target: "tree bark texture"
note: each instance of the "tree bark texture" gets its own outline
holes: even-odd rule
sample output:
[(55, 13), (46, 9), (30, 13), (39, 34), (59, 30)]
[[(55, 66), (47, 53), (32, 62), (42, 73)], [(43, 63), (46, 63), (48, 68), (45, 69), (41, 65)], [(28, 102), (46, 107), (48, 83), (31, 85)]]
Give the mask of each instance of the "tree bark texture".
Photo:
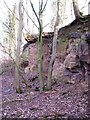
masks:
[(47, 89), (50, 90), (52, 86), (52, 76), (53, 66), (55, 61), (56, 55), (57, 44), (58, 34), (58, 28), (57, 28), (59, 24), (59, 0), (57, 0), (57, 11), (56, 20), (54, 28), (54, 34), (53, 41), (52, 54), (51, 59), (49, 64), (48, 73), (47, 85)]
[(81, 15), (77, 2), (77, 0), (72, 0), (73, 4), (73, 6), (75, 18), (80, 18), (81, 16)]
[(23, 23), (23, 11), (22, 10), (23, 0), (20, 0), (19, 5), (19, 23), (18, 30), (17, 43), (16, 56), (16, 91), (19, 93), (23, 92), (22, 91), (20, 85), (20, 73), (19, 75), (20, 69), (20, 53), (22, 41), (22, 37)]

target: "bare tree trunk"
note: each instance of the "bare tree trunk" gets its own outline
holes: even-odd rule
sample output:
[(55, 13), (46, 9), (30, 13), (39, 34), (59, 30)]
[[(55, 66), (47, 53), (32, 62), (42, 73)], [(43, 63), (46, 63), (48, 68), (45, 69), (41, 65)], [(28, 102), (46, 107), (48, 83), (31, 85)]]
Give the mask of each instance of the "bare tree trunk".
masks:
[(75, 18), (79, 18), (82, 17), (82, 16), (77, 3), (77, 0), (72, 0), (73, 4), (73, 6)]
[(39, 75), (40, 87), (40, 91), (43, 91), (44, 89), (44, 83), (42, 71), (42, 27), (40, 30), (38, 41), (38, 71)]
[(90, 1), (88, 4), (88, 15), (90, 15)]
[[(28, 55), (28, 60), (30, 64), (30, 59), (29, 56), (30, 56), (30, 46), (27, 49), (28, 54), (27, 55)], [(30, 32), (30, 30), (29, 30), (29, 18), (28, 18), (28, 15), (27, 15), (27, 30), (28, 30), (28, 32)], [(26, 12), (27, 12), (27, 14), (28, 14), (28, 9), (27, 8), (28, 8), (28, 0), (26, 0)], [(28, 33), (29, 34), (29, 33)]]
[(41, 6), (43, 2), (43, 0), (40, 0), (39, 3), (39, 22), (40, 20), (39, 28), (39, 32), (38, 45), (38, 71), (39, 75), (40, 87), (40, 91), (43, 91), (44, 89), (44, 83), (42, 71), (42, 66), (43, 68), (42, 63), (42, 42), (43, 44), (42, 37), (42, 32), (43, 30), (42, 25), (43, 27), (42, 23), (43, 25), (42, 20), (42, 6)]
[(23, 11), (22, 10), (23, 0), (20, 0), (19, 5), (19, 24), (18, 31), (17, 44), (16, 57), (16, 91), (19, 93), (23, 92), (22, 91), (20, 85), (20, 73), (19, 75), (20, 69), (20, 53), (22, 40), (22, 36), (23, 24)]
[(57, 29), (59, 22), (59, 0), (57, 0), (57, 13), (56, 20), (54, 28), (54, 34), (53, 41), (52, 54), (51, 59), (49, 65), (48, 74), (47, 85), (47, 89), (50, 90), (52, 86), (52, 77), (53, 65), (55, 61), (56, 55), (57, 42), (58, 34), (58, 27)]
[(39, 0), (39, 17), (37, 14), (35, 10), (31, 1), (31, 0), (30, 1), (30, 3), (33, 11), (37, 19), (39, 26), (38, 30), (39, 29), (38, 45), (38, 67), (39, 79), (40, 83), (39, 81), (40, 85), (40, 91), (43, 91), (44, 89), (44, 83), (42, 71), (42, 66), (43, 68), (42, 63), (42, 42), (43, 44), (42, 37), (43, 26), (42, 22), (43, 20), (42, 19), (42, 15), (44, 11), (47, 4), (48, 0), (46, 0), (46, 2), (44, 6), (43, 5), (43, 0)]

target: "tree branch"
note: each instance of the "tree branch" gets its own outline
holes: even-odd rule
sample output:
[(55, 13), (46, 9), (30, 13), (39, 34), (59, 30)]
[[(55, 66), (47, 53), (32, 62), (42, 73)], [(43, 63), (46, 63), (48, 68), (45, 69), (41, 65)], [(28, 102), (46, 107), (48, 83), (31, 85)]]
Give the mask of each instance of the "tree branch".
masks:
[[(5, 0), (4, 1), (4, 3), (8, 9), (15, 17), (18, 21), (20, 21), (18, 17), (13, 13), (11, 9), (10, 9), (5, 1)], [(24, 30), (29, 33), (29, 32), (24, 26)]]
[(40, 27), (41, 25), (41, 24), (37, 14), (31, 1), (32, 0), (29, 0), (33, 11), (36, 17), (39, 24)]
[(50, 24), (48, 22), (44, 27), (43, 25), (43, 29)]
[(42, 14), (45, 9), (48, 2), (48, 0), (46, 0), (46, 2), (42, 10)]
[(38, 29), (39, 29), (37, 25), (36, 25), (34, 21), (29, 15), (25, 9), (23, 5), (23, 8), (25, 12), (29, 18), (34, 24)]
[(1, 20), (0, 21), (3, 25), (9, 29), (8, 25), (6, 24)]
[(6, 2), (5, 1), (5, 0), (4, 1), (4, 3), (10, 12), (15, 16), (18, 21), (19, 21), (19, 18), (16, 16), (15, 15), (12, 11), (8, 6)]

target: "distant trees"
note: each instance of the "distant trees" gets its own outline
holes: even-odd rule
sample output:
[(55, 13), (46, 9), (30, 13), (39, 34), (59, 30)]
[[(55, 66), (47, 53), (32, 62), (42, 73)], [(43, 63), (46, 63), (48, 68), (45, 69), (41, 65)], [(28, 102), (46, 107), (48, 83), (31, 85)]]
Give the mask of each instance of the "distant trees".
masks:
[(16, 58), (15, 57), (15, 53), (16, 43), (16, 36), (15, 33), (16, 35), (15, 30), (16, 25), (15, 27), (16, 22), (15, 24), (16, 20), (15, 16), (16, 8), (16, 3), (13, 7), (12, 13), (11, 16), (11, 23), (9, 24), (12, 24), (8, 27), (10, 28), (9, 35), (9, 49), (11, 52), (12, 57)]
[(14, 59), (15, 57), (15, 52), (16, 42), (15, 29), (15, 24), (16, 20), (15, 16), (16, 8), (16, 3), (13, 7), (13, 9), (11, 13), (8, 9), (8, 16), (5, 23), (3, 23), (4, 36), (3, 40), (4, 38), (3, 42), (4, 40), (4, 43), (8, 45), (8, 49), (6, 50), (10, 53), (8, 54), (11, 54)]
[[(59, 0), (59, 9), (58, 13), (60, 17), (59, 22), (59, 27), (62, 27), (64, 23), (64, 20), (67, 19), (66, 6), (66, 0)], [(52, 15), (52, 19), (50, 23), (50, 27), (52, 31), (54, 31), (54, 27), (56, 19), (57, 7), (56, 0), (52, 0), (51, 3), (51, 9), (53, 14)]]

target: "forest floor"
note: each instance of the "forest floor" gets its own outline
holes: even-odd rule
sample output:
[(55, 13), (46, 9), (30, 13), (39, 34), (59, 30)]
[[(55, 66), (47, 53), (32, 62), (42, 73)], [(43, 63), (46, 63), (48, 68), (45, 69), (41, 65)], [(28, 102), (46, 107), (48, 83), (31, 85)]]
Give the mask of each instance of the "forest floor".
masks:
[(2, 82), (2, 114), (3, 118), (26, 118), (38, 120), (39, 118), (40, 120), (47, 119), (53, 120), (57, 119), (66, 118), (65, 120), (66, 120), (69, 118), (73, 119), (76, 118), (87, 118), (87, 107), (88, 101), (87, 90), (88, 92), (87, 85), (87, 81), (79, 80), (75, 80), (74, 82), (70, 82), (65, 78), (58, 78), (58, 79), (54, 81), (54, 83), (52, 87), (52, 90), (48, 91), (40, 92), (38, 88), (39, 87), (39, 83), (38, 78), (31, 80), (33, 81), (28, 80), (28, 85), (30, 85), (30, 97), (28, 91), (23, 83), (22, 85), (23, 93), (21, 94), (16, 93), (15, 86), (15, 72), (13, 69), (12, 71), (8, 71), (3, 73), (0, 77), (0, 79)]

